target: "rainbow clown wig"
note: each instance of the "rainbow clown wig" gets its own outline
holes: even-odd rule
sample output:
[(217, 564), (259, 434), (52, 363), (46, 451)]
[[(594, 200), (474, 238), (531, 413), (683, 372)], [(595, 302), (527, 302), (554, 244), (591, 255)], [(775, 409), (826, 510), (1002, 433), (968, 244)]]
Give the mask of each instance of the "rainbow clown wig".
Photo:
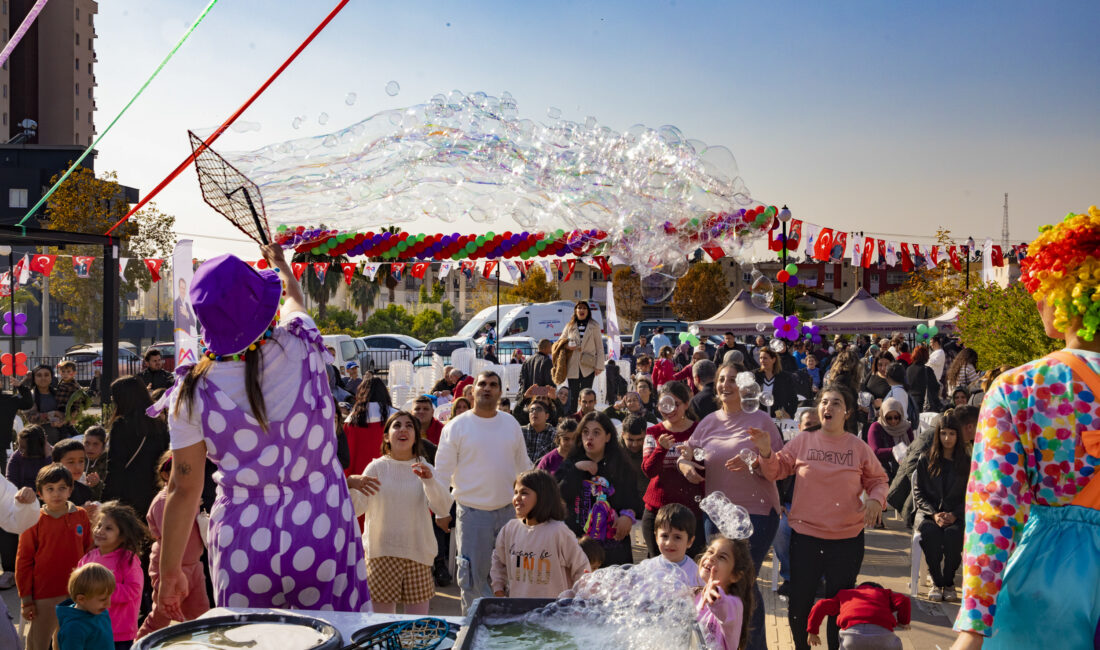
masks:
[(1068, 214), (1061, 223), (1039, 227), (1040, 235), (1029, 244), (1027, 256), (1021, 263), (1023, 284), (1037, 301), (1041, 300), (1054, 307), (1054, 328), (1064, 333), (1075, 318), (1081, 317), (1081, 326), (1075, 334), (1082, 339), (1092, 342), (1100, 325), (1100, 209), (1093, 205), (1085, 214)]

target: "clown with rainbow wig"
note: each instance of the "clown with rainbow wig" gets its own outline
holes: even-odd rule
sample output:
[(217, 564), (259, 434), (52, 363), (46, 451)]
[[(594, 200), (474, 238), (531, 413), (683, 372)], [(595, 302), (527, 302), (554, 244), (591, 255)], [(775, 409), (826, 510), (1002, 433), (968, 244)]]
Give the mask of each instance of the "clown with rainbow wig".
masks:
[(1048, 336), (1066, 341), (1065, 349), (1001, 374), (987, 393), (981, 409), (967, 494), (962, 603), (954, 629), (961, 631), (953, 649), (1100, 648), (1100, 480), (1092, 480), (1100, 461), (1100, 341), (1095, 338), (1100, 322), (1100, 211), (1093, 205), (1086, 214), (1069, 214), (1061, 223), (1042, 227), (1022, 263), (1022, 281), (1034, 298)]

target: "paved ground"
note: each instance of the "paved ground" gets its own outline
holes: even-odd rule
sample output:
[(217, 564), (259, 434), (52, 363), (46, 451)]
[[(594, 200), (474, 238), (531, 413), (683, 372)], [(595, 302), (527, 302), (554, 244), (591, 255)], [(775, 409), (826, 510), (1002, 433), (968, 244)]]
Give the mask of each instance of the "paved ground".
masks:
[[(886, 530), (869, 531), (866, 537), (866, 549), (861, 580), (874, 580), (893, 590), (908, 594), (911, 533), (898, 522), (888, 517)], [(931, 602), (926, 600), (927, 588), (922, 584), (920, 590), (921, 596), (912, 602), (913, 622), (910, 630), (898, 632), (907, 650), (948, 650), (954, 638), (950, 628), (958, 608), (957, 604)], [(763, 591), (769, 650), (786, 650), (794, 648), (787, 620), (786, 603), (772, 591), (771, 576), (771, 558), (761, 569), (760, 586)], [(460, 615), (461, 607), (457, 587), (453, 586), (439, 590), (431, 605), (431, 613), (443, 615)], [(19, 606), (16, 589), (0, 591), (2, 598), (18, 623)], [(635, 555), (638, 560), (644, 557), (644, 547), (635, 543)], [(922, 571), (922, 583), (927, 572)]]

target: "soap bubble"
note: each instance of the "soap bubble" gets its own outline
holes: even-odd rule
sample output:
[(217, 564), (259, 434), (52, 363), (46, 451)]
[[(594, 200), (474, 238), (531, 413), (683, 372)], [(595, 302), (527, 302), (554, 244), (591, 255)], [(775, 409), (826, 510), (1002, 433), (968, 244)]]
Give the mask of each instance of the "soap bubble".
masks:
[(236, 120), (230, 127), (234, 132), (243, 133), (253, 131), (261, 131), (261, 124), (257, 122), (252, 122), (241, 120)]
[(647, 304), (657, 304), (665, 302), (673, 293), (677, 284), (677, 280), (666, 275), (658, 273), (654, 273), (643, 276), (640, 281), (642, 297)]
[(353, 92), (349, 92), (345, 98), (345, 105), (351, 106), (355, 104), (357, 100), (357, 94)]
[(689, 333), (697, 337), (699, 336), (701, 330), (697, 324), (693, 324), (688, 327)]
[(747, 371), (741, 371), (735, 377), (735, 382), (738, 387), (743, 389), (756, 383), (755, 373)]
[(757, 332), (763, 332), (767, 329), (767, 325), (762, 322), (758, 322), (755, 327)]
[(292, 121), (292, 127), (295, 129), (299, 129), (301, 126), (303, 122), (303, 118), (301, 117), (295, 117)]
[(672, 395), (666, 394), (659, 399), (658, 406), (658, 410), (663, 414), (667, 416), (674, 412), (676, 409), (676, 400)]
[(752, 302), (757, 307), (766, 309), (769, 308), (774, 298), (774, 290), (771, 282), (766, 276), (762, 275), (754, 278), (750, 288)]
[(754, 382), (753, 383), (742, 387), (740, 387), (740, 393), (742, 400), (747, 399), (758, 399), (762, 393), (762, 389), (758, 383)]
[(558, 120), (561, 118), (562, 112), (560, 108), (552, 107), (547, 108), (547, 115), (550, 119), (554, 120)]
[(400, 91), (400, 86), (398, 82), (392, 80), (386, 84), (385, 89), (386, 94), (392, 97), (398, 95)]
[(707, 454), (706, 449), (699, 447), (694, 449), (693, 456), (694, 460), (701, 463), (706, 461)]
[(329, 121), (329, 116), (327, 112), (323, 112), (318, 115), (317, 120), (319, 124), (324, 125)]
[(774, 397), (772, 393), (762, 393), (759, 399), (760, 404), (766, 408), (770, 408), (774, 403)]
[(759, 410), (760, 403), (758, 398), (743, 398), (741, 401), (741, 407), (743, 412), (748, 413), (753, 413)]
[(742, 448), (738, 453), (738, 457), (750, 468), (756, 463), (759, 457), (757, 452), (748, 448)]
[[(437, 94), (424, 103), (386, 110), (332, 132), (273, 143), (251, 152), (218, 152), (259, 187), (270, 227), (288, 226), (290, 234), (279, 239), (282, 245), (298, 247), (330, 236), (430, 219), (444, 223), (467, 221), (487, 224), (486, 230), (527, 232), (519, 252), (557, 257), (606, 256), (637, 271), (640, 277), (660, 274), (646, 281), (648, 304), (658, 304), (670, 296), (677, 280), (688, 271), (687, 254), (713, 241), (745, 263), (774, 220), (774, 211), (753, 201), (728, 150), (688, 138), (673, 125), (653, 129), (640, 124), (620, 133), (592, 119), (524, 119), (512, 95), (453, 92)], [(481, 245), (478, 255), (495, 259), (509, 250)], [(417, 252), (419, 258), (442, 257), (440, 247)]]
[(783, 340), (778, 338), (773, 338), (769, 343), (769, 348), (776, 353), (781, 354), (785, 352), (786, 346)]
[(743, 507), (733, 503), (721, 492), (715, 491), (706, 496), (700, 503), (701, 510), (706, 513), (714, 524), (723, 535), (731, 539), (747, 539), (752, 535), (753, 527), (747, 510)]

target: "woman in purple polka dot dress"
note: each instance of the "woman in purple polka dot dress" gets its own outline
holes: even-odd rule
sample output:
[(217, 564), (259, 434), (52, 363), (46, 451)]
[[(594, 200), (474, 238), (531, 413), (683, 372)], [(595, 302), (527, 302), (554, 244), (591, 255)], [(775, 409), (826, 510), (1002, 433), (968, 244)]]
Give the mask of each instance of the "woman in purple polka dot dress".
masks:
[[(279, 271), (256, 271), (229, 254), (208, 260), (196, 271), (189, 294), (194, 311), (202, 326), (202, 361), (176, 370), (183, 379), (151, 410), (169, 409), (169, 427), (174, 458), (164, 517), (161, 558), (161, 604), (172, 617), (183, 621), (178, 602), (187, 590), (181, 567), (183, 547), (200, 502), (205, 458), (217, 464), (218, 496), (210, 514), (208, 545), (216, 605), (226, 607), (269, 607), (345, 611), (371, 611), (363, 553), (344, 475), (336, 457), (334, 409), (325, 367), (327, 353), (315, 325), (302, 307), (301, 290), (278, 245), (263, 248), (264, 258)], [(284, 319), (277, 324), (282, 292)]]

